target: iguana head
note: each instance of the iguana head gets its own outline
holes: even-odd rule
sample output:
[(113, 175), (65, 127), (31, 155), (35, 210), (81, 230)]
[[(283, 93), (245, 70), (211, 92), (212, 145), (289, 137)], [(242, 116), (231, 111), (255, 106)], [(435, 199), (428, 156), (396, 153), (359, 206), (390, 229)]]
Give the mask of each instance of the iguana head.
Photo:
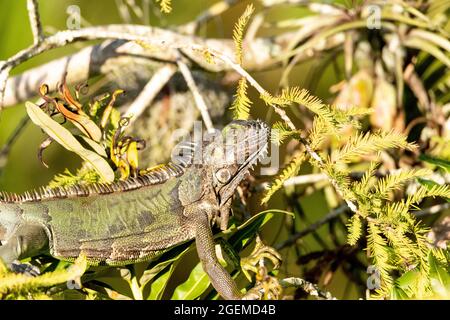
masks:
[(265, 123), (258, 120), (254, 121), (235, 120), (225, 127), (211, 142), (204, 146), (203, 159), (203, 168), (209, 171), (208, 177), (212, 177), (213, 187), (221, 205), (223, 205), (233, 194), (239, 184), (243, 179), (245, 175), (253, 166), (260, 159), (266, 155), (268, 148), (268, 141), (270, 133), (270, 129)]

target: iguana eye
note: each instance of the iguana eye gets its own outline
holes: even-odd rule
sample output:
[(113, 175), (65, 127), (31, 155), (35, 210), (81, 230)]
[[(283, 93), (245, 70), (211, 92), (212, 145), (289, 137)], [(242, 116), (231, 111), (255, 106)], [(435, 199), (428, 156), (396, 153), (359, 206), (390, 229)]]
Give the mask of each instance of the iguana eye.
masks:
[(231, 174), (229, 170), (225, 168), (221, 168), (223, 169), (219, 169), (215, 174), (216, 177), (219, 182), (223, 184), (227, 183), (230, 179), (231, 178)]

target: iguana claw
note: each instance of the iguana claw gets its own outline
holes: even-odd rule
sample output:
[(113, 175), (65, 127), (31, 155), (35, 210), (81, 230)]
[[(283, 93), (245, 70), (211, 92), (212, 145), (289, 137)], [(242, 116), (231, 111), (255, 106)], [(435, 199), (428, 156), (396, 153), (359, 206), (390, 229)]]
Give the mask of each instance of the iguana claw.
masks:
[(281, 294), (282, 288), (277, 279), (269, 275), (266, 268), (263, 263), (265, 258), (269, 260), (273, 263), (275, 269), (279, 268), (281, 261), (281, 255), (274, 249), (264, 244), (258, 236), (256, 239), (256, 244), (252, 253), (247, 257), (241, 259), (241, 269), (249, 281), (252, 281), (249, 272), (254, 272), (256, 275), (256, 285), (246, 293), (243, 299), (247, 300), (274, 299), (278, 299)]
[(243, 298), (245, 300), (262, 300), (260, 299), (269, 300), (277, 300), (281, 295), (282, 291), (282, 287), (279, 282), (278, 279), (272, 276), (268, 275), (267, 269), (263, 266), (260, 266), (256, 275), (256, 285), (245, 294)]
[(256, 274), (258, 274), (259, 269), (258, 266), (261, 260), (265, 258), (271, 261), (274, 265), (274, 269), (278, 269), (281, 263), (281, 256), (276, 250), (269, 246), (265, 245), (259, 237), (256, 238), (256, 244), (254, 249), (251, 254), (247, 257), (241, 259), (241, 268), (244, 274), (249, 281), (252, 281), (249, 272), (250, 271)]
[(15, 261), (10, 264), (10, 270), (16, 273), (24, 274), (35, 277), (41, 274), (39, 268), (31, 264), (27, 263), (20, 263), (19, 261)]

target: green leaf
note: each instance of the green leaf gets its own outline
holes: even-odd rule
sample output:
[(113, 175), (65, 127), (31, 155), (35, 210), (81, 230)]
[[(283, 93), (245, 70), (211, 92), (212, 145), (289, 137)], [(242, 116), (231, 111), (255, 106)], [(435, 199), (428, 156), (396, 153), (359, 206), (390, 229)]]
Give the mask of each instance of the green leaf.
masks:
[(164, 270), (158, 278), (152, 282), (151, 287), (150, 295), (148, 296), (147, 300), (157, 300), (161, 299), (162, 296), (167, 285), (168, 281), (172, 274), (175, 269), (176, 266), (173, 262), (168, 268)]
[(274, 209), (263, 211), (255, 215), (249, 219), (243, 224), (239, 226), (236, 230), (228, 229), (222, 233), (228, 233), (232, 232), (233, 234), (229, 241), (235, 250), (239, 251), (255, 234), (258, 231), (269, 221), (276, 215), (282, 214), (287, 215), (294, 217), (293, 213), (287, 211)]
[(401, 277), (396, 280), (396, 286), (400, 288), (405, 291), (408, 291), (412, 288), (414, 288), (420, 274), (417, 270), (410, 270), (402, 275)]
[(450, 173), (450, 161), (433, 157), (423, 154), (422, 153), (419, 157), (419, 159), (428, 163), (430, 163), (440, 167), (446, 171), (448, 173)]
[(68, 150), (78, 154), (82, 159), (88, 163), (97, 171), (104, 182), (110, 182), (114, 181), (114, 173), (107, 161), (97, 154), (84, 148), (68, 130), (55, 121), (36, 105), (27, 101), (25, 105), (28, 114), (31, 120), (40, 127), (52, 138), (62, 146)]
[(444, 297), (450, 297), (450, 275), (448, 271), (441, 265), (430, 251), (429, 257), (430, 271), (431, 285), (434, 292)]
[(195, 299), (205, 292), (209, 288), (210, 282), (208, 276), (204, 271), (201, 263), (198, 263), (195, 267), (191, 272), (187, 280), (176, 288), (170, 300), (191, 300)]
[(429, 32), (425, 30), (419, 29), (415, 29), (409, 32), (410, 37), (411, 36), (416, 36), (432, 43), (439, 46), (447, 52), (450, 52), (450, 41), (445, 38), (434, 32)]
[(155, 277), (159, 275), (161, 271), (171, 264), (174, 264), (181, 260), (181, 259), (186, 253), (194, 248), (194, 243), (186, 243), (175, 247), (161, 254), (155, 262), (151, 267), (144, 271), (139, 281), (142, 288), (155, 278)]
[(450, 68), (450, 58), (436, 46), (428, 41), (423, 39), (416, 36), (415, 37), (411, 36), (404, 40), (404, 45), (408, 47), (424, 51), (435, 57), (437, 59), (443, 63), (449, 68)]
[(108, 156), (105, 150), (100, 144), (93, 140), (83, 135), (79, 135), (78, 137), (82, 138), (96, 153), (103, 157), (107, 158)]

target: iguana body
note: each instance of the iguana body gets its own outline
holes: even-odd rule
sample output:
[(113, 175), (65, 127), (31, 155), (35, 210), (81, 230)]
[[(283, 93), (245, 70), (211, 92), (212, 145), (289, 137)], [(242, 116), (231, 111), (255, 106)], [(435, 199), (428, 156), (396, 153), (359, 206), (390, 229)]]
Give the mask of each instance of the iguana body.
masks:
[(209, 143), (205, 142), (195, 145), (187, 156), (179, 157), (177, 162), (166, 165), (152, 171), (147, 175), (121, 182), (51, 189), (19, 195), (2, 193), (0, 203), (0, 256), (6, 263), (47, 252), (58, 259), (71, 260), (84, 253), (90, 264), (124, 265), (136, 262), (149, 260), (170, 247), (195, 238), (199, 257), (215, 289), (226, 299), (237, 299), (242, 297), (231, 277), (217, 260), (211, 228), (212, 224), (219, 224), (223, 230), (227, 225), (231, 198), (237, 186), (251, 166), (266, 152), (269, 130), (264, 123), (257, 121), (234, 121), (224, 129), (217, 139)]

